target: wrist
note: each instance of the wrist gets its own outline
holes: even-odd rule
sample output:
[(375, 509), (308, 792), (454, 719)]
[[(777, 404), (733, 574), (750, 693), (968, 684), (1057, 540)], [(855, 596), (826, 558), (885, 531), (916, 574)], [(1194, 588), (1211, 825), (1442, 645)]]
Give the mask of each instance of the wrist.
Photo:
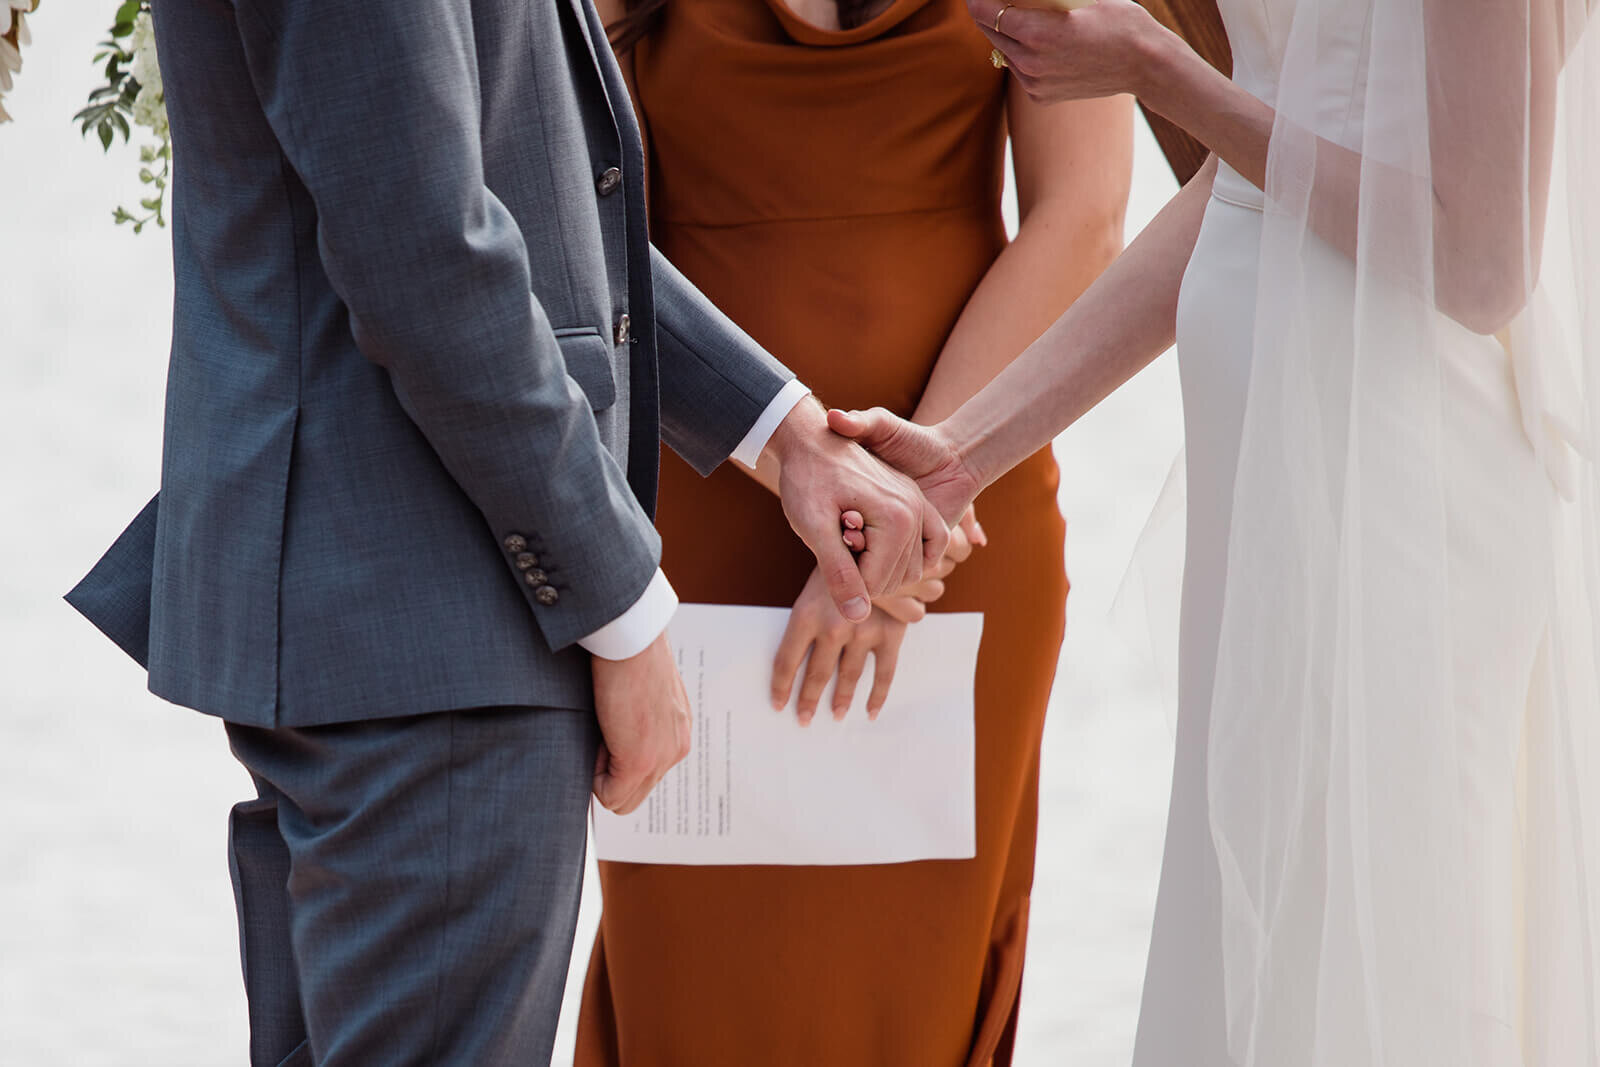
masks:
[(1181, 99), (1183, 94), (1175, 84), (1182, 52), (1189, 49), (1183, 41), (1149, 15), (1145, 15), (1133, 46), (1133, 77), (1130, 89), (1140, 102), (1162, 116), (1175, 121), (1169, 111), (1175, 99)]
[(762, 458), (774, 460), (781, 466), (786, 459), (793, 456), (803, 449), (812, 447), (822, 435), (831, 433), (827, 423), (826, 411), (814, 394), (810, 394), (801, 399), (779, 424), (761, 453)]
[(984, 441), (987, 435), (980, 433), (964, 434), (953, 418), (932, 425), (929, 430), (937, 439), (946, 458), (930, 477), (953, 490), (964, 502), (960, 511), (955, 516), (945, 515), (946, 520), (953, 523), (959, 520), (978, 493), (992, 481), (984, 461)]

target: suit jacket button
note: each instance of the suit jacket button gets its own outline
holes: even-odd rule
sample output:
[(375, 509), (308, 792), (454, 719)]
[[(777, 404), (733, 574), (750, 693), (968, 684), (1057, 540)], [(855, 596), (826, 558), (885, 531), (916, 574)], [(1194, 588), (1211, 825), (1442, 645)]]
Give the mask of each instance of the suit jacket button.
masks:
[(527, 571), (538, 566), (538, 556), (532, 553), (524, 551), (520, 552), (516, 555), (515, 563), (519, 570)]
[(609, 167), (600, 174), (595, 182), (599, 195), (603, 197), (611, 195), (619, 188), (622, 182), (622, 173), (618, 167)]
[(618, 319), (615, 327), (614, 338), (616, 344), (621, 345), (629, 343), (631, 336), (631, 319), (625, 312)]
[(518, 534), (513, 534), (506, 537), (503, 543), (505, 550), (510, 553), (515, 554), (524, 552), (528, 546), (525, 538)]
[(558, 601), (559, 597), (557, 590), (553, 587), (548, 585), (538, 587), (534, 595), (537, 602), (542, 605), (547, 606), (552, 606)]
[(548, 586), (548, 577), (544, 571), (538, 568), (534, 568), (524, 572), (524, 579), (527, 584), (537, 588)]

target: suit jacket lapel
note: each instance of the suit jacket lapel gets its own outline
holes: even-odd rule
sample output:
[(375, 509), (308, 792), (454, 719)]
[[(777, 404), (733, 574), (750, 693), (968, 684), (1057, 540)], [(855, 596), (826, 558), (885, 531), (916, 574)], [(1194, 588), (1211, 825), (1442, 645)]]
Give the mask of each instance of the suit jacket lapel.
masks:
[[(590, 16), (591, 6), (587, 0), (557, 0), (557, 2), (567, 4), (576, 19), (579, 31), (598, 72), (604, 69), (591, 27)], [(609, 50), (609, 43), (605, 42), (602, 29), (601, 37), (605, 47)], [(614, 102), (608, 100), (615, 115)], [(606, 80), (602, 77), (602, 84)]]

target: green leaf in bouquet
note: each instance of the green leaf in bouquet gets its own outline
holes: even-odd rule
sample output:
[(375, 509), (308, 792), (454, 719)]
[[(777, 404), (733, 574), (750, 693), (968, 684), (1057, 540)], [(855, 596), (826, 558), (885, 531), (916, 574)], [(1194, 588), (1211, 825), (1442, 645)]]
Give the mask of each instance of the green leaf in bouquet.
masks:
[(125, 23), (132, 24), (142, 7), (141, 0), (126, 0), (117, 10), (114, 21), (119, 24)]
[(161, 203), (159, 198), (152, 197), (140, 200), (140, 205), (147, 210), (153, 212), (159, 209)]
[(98, 135), (104, 150), (109, 151), (113, 137), (113, 132), (109, 124), (101, 123), (98, 127)]
[(140, 159), (141, 163), (148, 164), (154, 162), (157, 157), (156, 149), (148, 144), (140, 147)]

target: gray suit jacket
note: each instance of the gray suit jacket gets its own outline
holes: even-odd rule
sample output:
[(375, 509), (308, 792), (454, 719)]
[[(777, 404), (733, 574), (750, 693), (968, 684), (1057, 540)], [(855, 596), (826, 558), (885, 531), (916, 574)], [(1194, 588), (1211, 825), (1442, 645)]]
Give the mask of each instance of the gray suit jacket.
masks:
[(573, 643), (630, 607), (658, 566), (659, 541), (650, 522), (661, 438), (704, 473), (723, 461), (791, 375), (707, 302), (648, 244), (640, 135), (602, 27), (587, 0), (442, 0), (398, 5), (359, 0), (156, 0), (154, 17), (174, 144), (176, 302), (160, 495), (68, 599), (148, 668), (153, 693), (242, 724), (295, 726), (488, 705), (591, 706), (588, 656)]

